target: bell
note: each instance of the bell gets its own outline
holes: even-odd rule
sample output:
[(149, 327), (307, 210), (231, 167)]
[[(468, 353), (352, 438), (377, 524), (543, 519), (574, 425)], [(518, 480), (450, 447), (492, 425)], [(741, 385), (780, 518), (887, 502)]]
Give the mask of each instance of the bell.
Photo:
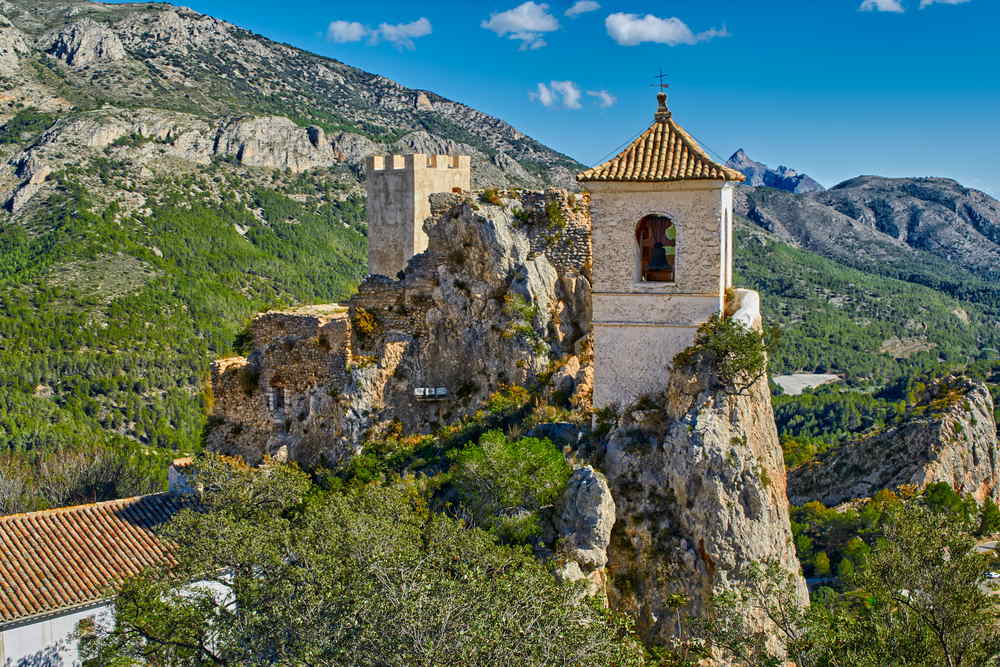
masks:
[(668, 263), (667, 258), (666, 249), (662, 243), (657, 242), (652, 249), (650, 261), (647, 267), (647, 271), (659, 271), (670, 270), (670, 266)]

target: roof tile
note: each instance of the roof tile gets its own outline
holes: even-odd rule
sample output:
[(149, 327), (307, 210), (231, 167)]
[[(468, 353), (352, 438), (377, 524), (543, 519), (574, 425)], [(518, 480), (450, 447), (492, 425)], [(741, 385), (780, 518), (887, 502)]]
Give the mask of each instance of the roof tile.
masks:
[(173, 562), (172, 545), (157, 537), (154, 530), (167, 521), (182, 506), (179, 500), (165, 493), (0, 517), (0, 625), (24, 618), (99, 601), (106, 596), (107, 589), (140, 572), (149, 565)]
[(720, 180), (741, 182), (746, 179), (742, 173), (715, 162), (682, 127), (677, 124), (665, 106), (663, 98), (654, 123), (617, 156), (577, 175), (578, 182), (664, 182), (688, 180)]

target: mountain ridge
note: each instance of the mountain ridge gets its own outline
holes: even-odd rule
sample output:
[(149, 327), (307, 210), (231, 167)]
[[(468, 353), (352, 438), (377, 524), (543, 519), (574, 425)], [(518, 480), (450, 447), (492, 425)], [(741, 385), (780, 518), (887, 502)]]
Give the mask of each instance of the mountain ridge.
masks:
[(747, 180), (745, 184), (752, 187), (771, 187), (799, 194), (820, 191), (824, 189), (819, 183), (807, 175), (783, 165), (773, 169), (764, 164), (751, 159), (744, 149), (740, 148), (727, 160), (726, 165), (743, 173)]

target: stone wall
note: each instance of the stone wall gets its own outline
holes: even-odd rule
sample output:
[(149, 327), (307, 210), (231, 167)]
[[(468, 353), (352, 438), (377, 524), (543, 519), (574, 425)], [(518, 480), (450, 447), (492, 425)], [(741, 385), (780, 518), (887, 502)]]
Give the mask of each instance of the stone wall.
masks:
[[(626, 406), (645, 395), (660, 395), (666, 388), (674, 356), (692, 343), (698, 326), (722, 309), (724, 290), (732, 280), (732, 191), (720, 181), (679, 183), (589, 183), (593, 223), (593, 296), (595, 363), (594, 407), (599, 409), (613, 405)], [(676, 229), (675, 279), (673, 283), (640, 281), (639, 250), (635, 237), (636, 224), (650, 213), (669, 217)]]
[(407, 155), (371, 156), (366, 161), (367, 175), (366, 181), (369, 249), (369, 273), (393, 277), (407, 266), (409, 259), (427, 248), (427, 237), (422, 224), (431, 214), (428, 198), (431, 194), (440, 192), (467, 191), (471, 189), (471, 164), (469, 156), (458, 156), (411, 154)]
[[(506, 385), (532, 385), (558, 360), (576, 371), (563, 379), (571, 391), (590, 374), (576, 356), (588, 347), (590, 324), (589, 243), (578, 243), (589, 229), (589, 210), (567, 192), (508, 192), (501, 205), (489, 205), (470, 195), (437, 194), (430, 197), (431, 215), (424, 226), (429, 248), (411, 258), (399, 279), (370, 274), (346, 306), (320, 306), (261, 314), (250, 327), (253, 350), (246, 358), (217, 361), (212, 372), (216, 403), (209, 440), (211, 448), (257, 460), (266, 455), (286, 457), (308, 465), (331, 465), (360, 450), (366, 438), (397, 421), (407, 433), (429, 432), (479, 409), (488, 397)], [(416, 388), (446, 388), (448, 396), (431, 401), (416, 397)], [(564, 225), (550, 225), (545, 206)]]

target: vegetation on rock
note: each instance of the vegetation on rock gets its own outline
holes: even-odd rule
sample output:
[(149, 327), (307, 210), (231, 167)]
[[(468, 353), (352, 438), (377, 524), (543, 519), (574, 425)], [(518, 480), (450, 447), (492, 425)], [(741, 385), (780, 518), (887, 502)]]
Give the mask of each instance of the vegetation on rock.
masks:
[(488, 533), (432, 511), (406, 490), (371, 486), (340, 492), (320, 492), (294, 467), (274, 464), (256, 470), (207, 456), (190, 473), (199, 491), (199, 506), (182, 511), (162, 531), (177, 544), (177, 565), (150, 572), (125, 583), (115, 600), (115, 623), (85, 640), (86, 665), (120, 664), (137, 661), (171, 664), (244, 664), (264, 661), (275, 664), (420, 665), (562, 664), (633, 665), (643, 663), (642, 647), (631, 637), (628, 621), (582, 595), (580, 584), (559, 583), (545, 566), (521, 548), (502, 546)]

